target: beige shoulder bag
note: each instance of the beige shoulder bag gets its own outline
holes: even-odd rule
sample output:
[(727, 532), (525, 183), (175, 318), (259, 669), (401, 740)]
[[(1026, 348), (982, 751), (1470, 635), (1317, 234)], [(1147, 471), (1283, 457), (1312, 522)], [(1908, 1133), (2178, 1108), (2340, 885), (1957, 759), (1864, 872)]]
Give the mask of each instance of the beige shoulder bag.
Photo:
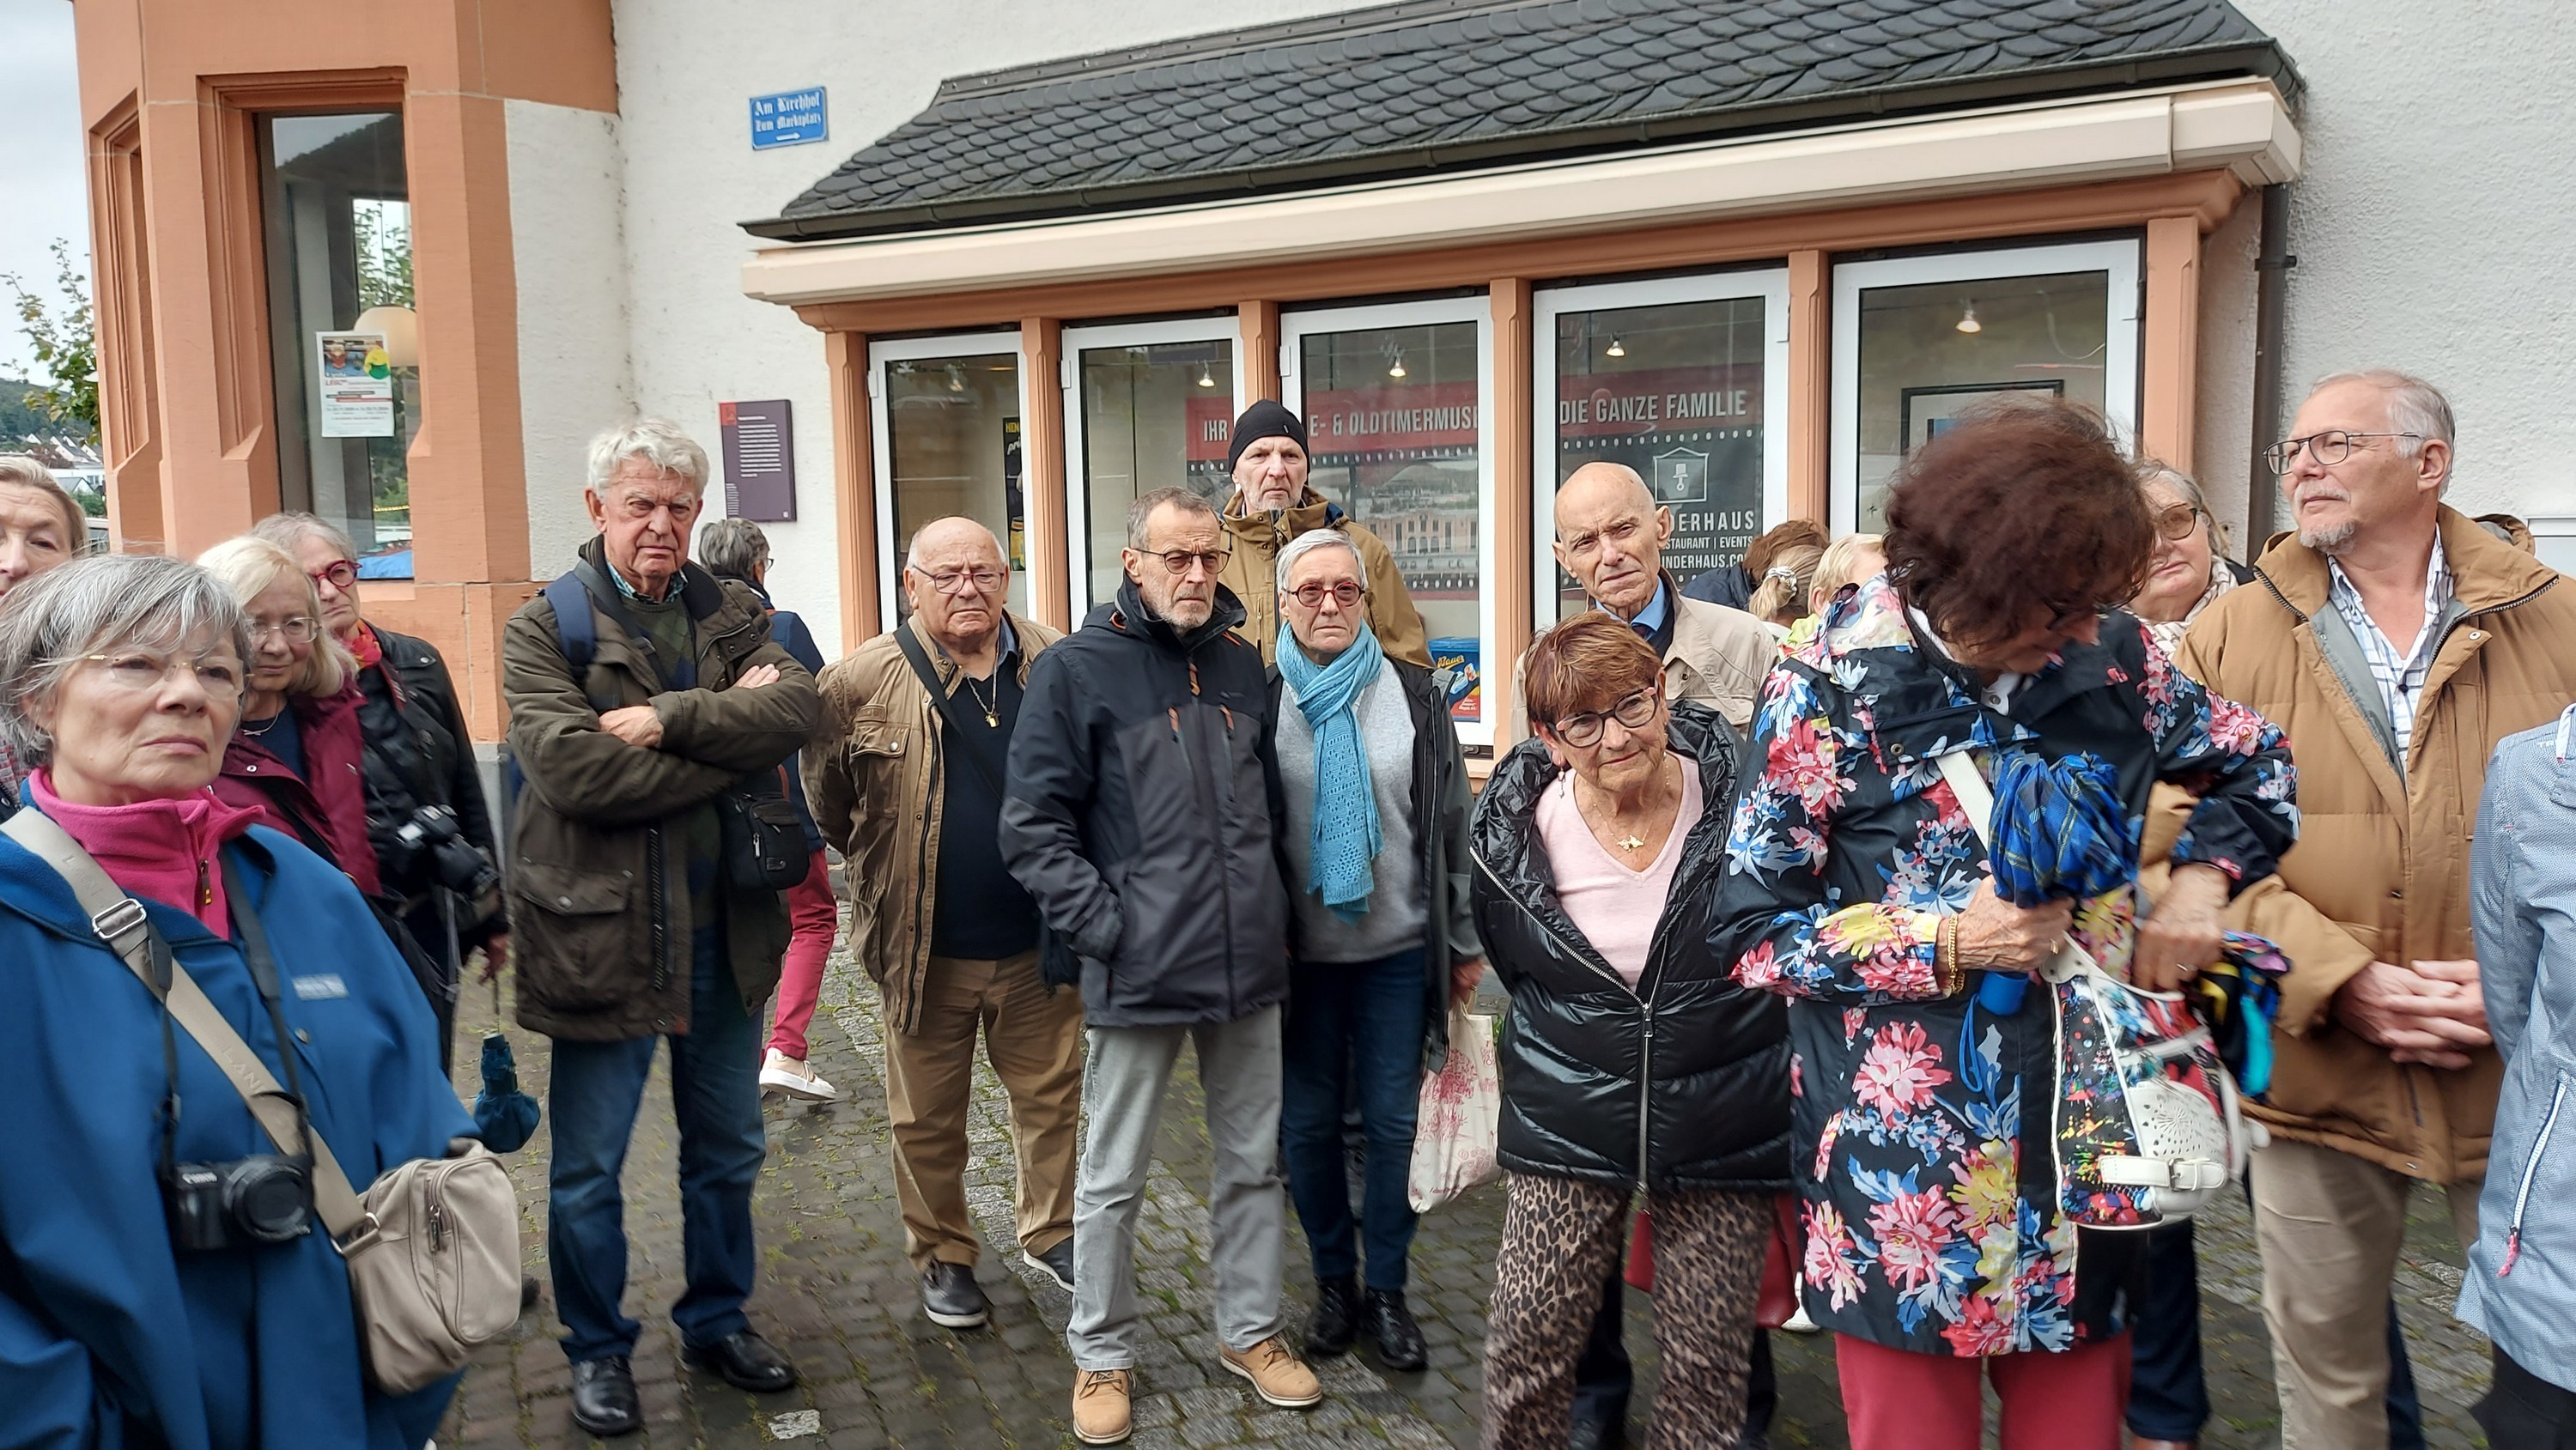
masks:
[[(360, 1198), (319, 1134), (302, 1132), (293, 1100), (174, 958), (165, 1002), (170, 1015), (226, 1074), (279, 1152), (294, 1155), (310, 1142), (315, 1208), (346, 1263), (365, 1364), (374, 1385), (389, 1395), (409, 1394), (461, 1369), (474, 1349), (506, 1333), (519, 1314), (520, 1266), (516, 1193), (499, 1159), (477, 1141), (454, 1139), (445, 1158), (408, 1160), (380, 1176)], [(102, 940), (153, 990), (152, 927), (141, 904), (120, 890), (67, 832), (37, 811), (25, 809), (0, 828), (64, 877)], [(238, 893), (231, 904), (249, 952), (268, 956), (264, 927)]]

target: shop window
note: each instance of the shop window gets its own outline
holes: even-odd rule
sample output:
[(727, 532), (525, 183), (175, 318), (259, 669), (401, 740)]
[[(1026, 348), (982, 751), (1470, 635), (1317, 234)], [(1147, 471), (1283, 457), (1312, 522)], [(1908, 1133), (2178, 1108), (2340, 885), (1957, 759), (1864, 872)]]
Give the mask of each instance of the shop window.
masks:
[(1434, 665), (1451, 669), (1452, 714), (1464, 739), (1481, 744), (1491, 740), (1480, 684), (1484, 669), (1508, 667), (1484, 658), (1493, 633), (1483, 578), (1490, 565), (1480, 520), (1490, 494), (1483, 298), (1293, 314), (1282, 319), (1293, 371), (1285, 390), (1307, 423), (1312, 486), (1378, 535), (1390, 550), (1429, 632)]
[(1540, 436), (1533, 516), (1541, 626), (1588, 607), (1578, 583), (1552, 560), (1553, 494), (1566, 477), (1590, 462), (1615, 462), (1634, 469), (1674, 517), (1674, 531), (1662, 557), (1665, 570), (1685, 584), (1700, 572), (1737, 562), (1752, 539), (1786, 513), (1785, 389), (1772, 384), (1786, 369), (1785, 273), (1768, 271), (1546, 290), (1536, 296), (1536, 377)]
[(1882, 529), (1888, 480), (1910, 449), (1935, 436), (1971, 406), (2017, 393), (2062, 397), (2100, 413), (2127, 441), (2135, 425), (2140, 302), (2138, 246), (2133, 242), (2111, 242), (1871, 261), (1836, 268), (1835, 512), (1838, 528)]
[(1067, 411), (1073, 432), (1067, 451), (1080, 471), (1074, 552), (1086, 570), (1076, 589), (1075, 614), (1113, 598), (1124, 576), (1121, 555), (1130, 507), (1140, 495), (1168, 487), (1186, 487), (1221, 504), (1232, 486), (1225, 458), (1237, 405), (1232, 337), (1187, 336), (1212, 326), (1202, 322), (1067, 331), (1064, 350), (1075, 359), (1076, 395)]
[(898, 620), (910, 611), (897, 578), (917, 530), (934, 519), (963, 515), (984, 524), (1001, 541), (1012, 572), (1007, 607), (1025, 616), (1029, 610), (1020, 369), (1015, 339), (983, 337), (879, 345), (874, 351), (881, 384), (878, 432), (881, 498), (891, 500), (891, 517), (879, 516), (891, 552), (882, 562), (887, 620)]
[(414, 575), (407, 453), (423, 422), (402, 119), (398, 111), (374, 110), (324, 115), (261, 115), (257, 121), (280, 492), (285, 508), (310, 510), (344, 529), (359, 547), (362, 578), (410, 578)]

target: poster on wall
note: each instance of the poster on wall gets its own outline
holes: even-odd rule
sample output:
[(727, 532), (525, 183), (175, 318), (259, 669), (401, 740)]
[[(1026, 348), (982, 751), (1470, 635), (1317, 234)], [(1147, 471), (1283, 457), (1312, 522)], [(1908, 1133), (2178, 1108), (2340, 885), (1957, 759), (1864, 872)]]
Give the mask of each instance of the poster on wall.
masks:
[[(1665, 568), (1685, 583), (1700, 572), (1738, 561), (1762, 528), (1764, 372), (1758, 361), (1739, 364), (1560, 375), (1557, 401), (1558, 481), (1590, 462), (1616, 462), (1634, 469), (1673, 516), (1674, 530), (1662, 556)], [(1579, 604), (1581, 591), (1569, 574), (1557, 571), (1561, 600)]]
[(2064, 397), (2065, 380), (2057, 378), (1916, 386), (1900, 390), (1900, 446), (1905, 453), (1948, 430), (1960, 413), (2010, 395), (2044, 393)]
[(383, 334), (372, 332), (324, 331), (315, 334), (319, 373), (319, 435), (326, 437), (391, 437), (397, 433), (394, 408), (395, 385)]
[(1007, 521), (1006, 546), (1011, 570), (1016, 573), (1026, 570), (1025, 543), (1026, 526), (1024, 500), (1022, 428), (1021, 419), (1015, 416), (1002, 419), (1003, 445), (1003, 473)]
[(718, 407), (728, 515), (757, 522), (788, 522), (796, 519), (795, 480), (790, 401), (782, 400), (722, 401)]

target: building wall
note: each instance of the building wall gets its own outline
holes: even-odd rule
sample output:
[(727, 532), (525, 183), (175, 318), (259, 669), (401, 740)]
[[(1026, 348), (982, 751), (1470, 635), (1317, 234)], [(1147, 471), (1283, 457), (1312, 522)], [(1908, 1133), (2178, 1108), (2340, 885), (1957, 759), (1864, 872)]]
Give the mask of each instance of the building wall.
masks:
[[(1344, 8), (1328, 0), (964, 0), (938, 5), (779, 6), (756, 0), (617, 0), (614, 4), (636, 405), (680, 422), (715, 450), (718, 401), (784, 397), (793, 404), (798, 521), (764, 526), (776, 555), (771, 584), (780, 605), (803, 613), (828, 659), (844, 653), (838, 601), (828, 374), (823, 337), (787, 311), (742, 296), (740, 266), (753, 241), (734, 224), (775, 214), (788, 200), (849, 155), (926, 107), (943, 77)], [(755, 153), (749, 148), (748, 97), (820, 84), (828, 88), (828, 141)]]
[(2490, 0), (2475, 7), (2416, 4), (2401, 0), (2235, 0), (2248, 17), (2282, 41), (2308, 83), (2302, 118), (2308, 170), (2293, 189), (2288, 249), (2299, 259), (2286, 284), (2284, 408), (2293, 408), (2315, 377), (2354, 366), (2394, 366), (2441, 385), (2455, 403), (2461, 440), (2453, 501), (2470, 511), (2504, 510), (2526, 515), (2576, 515), (2576, 409), (2569, 408), (2565, 357), (2576, 328), (2576, 171), (2566, 160), (2576, 128), (2576, 29), (2564, 0)]

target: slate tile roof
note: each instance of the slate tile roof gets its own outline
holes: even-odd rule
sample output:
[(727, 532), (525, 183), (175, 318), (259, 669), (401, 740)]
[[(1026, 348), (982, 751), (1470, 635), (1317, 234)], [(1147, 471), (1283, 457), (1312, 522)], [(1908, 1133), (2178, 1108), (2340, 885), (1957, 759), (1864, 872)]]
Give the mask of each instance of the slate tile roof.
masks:
[(2286, 55), (2226, 0), (1413, 0), (1397, 4), (948, 80), (926, 110), (854, 156), (750, 232), (780, 238), (849, 236), (1155, 205), (1658, 144), (1715, 135), (2218, 76), (2269, 75), (2295, 100), (2299, 81)]

